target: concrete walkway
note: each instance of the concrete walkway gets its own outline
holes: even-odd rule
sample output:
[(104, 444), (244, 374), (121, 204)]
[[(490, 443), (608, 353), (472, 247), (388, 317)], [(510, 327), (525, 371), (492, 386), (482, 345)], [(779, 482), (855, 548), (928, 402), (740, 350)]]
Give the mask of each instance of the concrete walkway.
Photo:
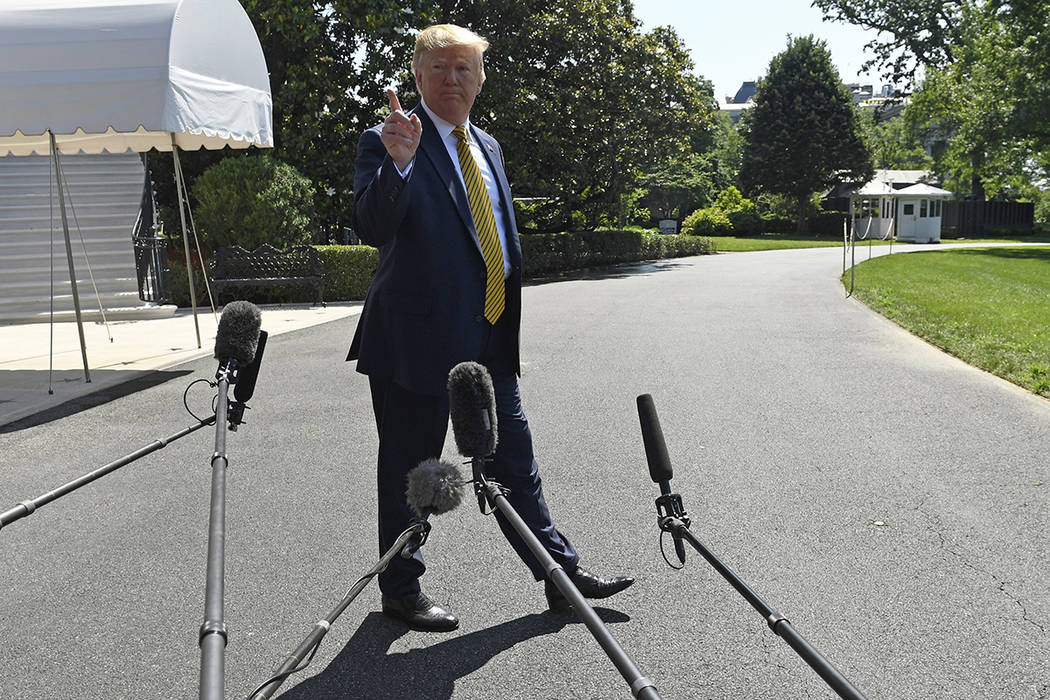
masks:
[[(108, 327), (100, 322), (84, 322), (84, 329), (90, 382), (86, 381), (77, 325), (69, 322), (52, 324), (41, 323), (0, 325), (0, 426), (61, 406), (70, 401), (141, 378), (148, 373), (167, 369), (213, 353), (218, 317), (208, 309), (198, 310), (200, 348), (192, 312), (182, 309), (170, 318), (110, 322)], [(262, 326), (271, 336), (342, 318), (360, 313), (361, 302), (344, 302), (321, 307), (301, 305), (278, 305), (262, 307)]]

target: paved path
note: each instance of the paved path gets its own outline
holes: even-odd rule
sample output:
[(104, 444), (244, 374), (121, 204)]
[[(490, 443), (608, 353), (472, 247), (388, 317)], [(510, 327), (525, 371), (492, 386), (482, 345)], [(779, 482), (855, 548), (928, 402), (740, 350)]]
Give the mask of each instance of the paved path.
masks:
[[(529, 286), (525, 291), (523, 392), (554, 517), (596, 571), (632, 571), (639, 582), (599, 608), (614, 635), (666, 698), (828, 698), (834, 696), (729, 586), (695, 555), (683, 571), (667, 570), (658, 553), (652, 498), (635, 408), (637, 394), (653, 394), (694, 532), (871, 698), (1050, 698), (1050, 522), (1046, 449), (1050, 435), (1050, 403), (938, 352), (843, 294), (839, 249), (710, 256), (633, 266)], [(205, 429), (0, 531), (0, 556), (6, 565), (0, 608), (0, 698), (194, 697), (200, 658), (195, 639), (202, 620), (211, 434)], [(272, 338), (247, 425), (229, 437), (227, 576), (227, 696), (245, 697), (374, 562), (374, 437), (366, 381), (341, 360), (356, 321), (344, 319)], [(542, 589), (514, 559), (492, 520), (468, 504), (434, 521), (424, 588), (461, 615), (461, 630), (445, 636), (406, 632), (377, 613), (377, 591), (371, 585), (334, 626), (310, 668), (283, 687), (285, 698), (628, 698), (628, 689), (581, 624), (544, 612)], [(59, 419), (0, 435), (0, 490), (11, 506), (193, 422), (180, 408), (186, 384), (214, 373), (214, 360), (205, 358), (168, 370), (150, 387)], [(205, 413), (212, 395), (199, 384), (189, 392), (189, 405)]]

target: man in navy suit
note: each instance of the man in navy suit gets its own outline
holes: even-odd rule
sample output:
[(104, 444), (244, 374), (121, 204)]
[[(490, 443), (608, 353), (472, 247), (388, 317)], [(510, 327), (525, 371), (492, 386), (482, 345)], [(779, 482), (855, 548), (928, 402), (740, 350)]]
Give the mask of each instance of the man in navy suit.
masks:
[[(378, 470), (379, 550), (385, 553), (413, 517), (405, 498), (406, 473), (424, 459), (440, 456), (447, 432), (449, 410), (446, 383), (451, 367), (466, 360), (483, 363), (492, 377), (497, 403), (498, 447), (487, 475), (510, 489), (509, 500), (554, 559), (587, 597), (604, 598), (633, 584), (631, 577), (601, 578), (581, 568), (574, 548), (553, 524), (545, 501), (518, 390), (522, 259), (503, 154), (496, 140), (469, 122), (469, 112), (485, 81), (483, 54), (489, 42), (469, 30), (451, 24), (425, 28), (417, 36), (412, 67), (422, 102), (406, 114), (393, 90), (387, 91), (391, 114), (383, 123), (361, 134), (355, 166), (356, 234), (365, 242), (379, 248), (379, 261), (347, 359), (358, 361), (357, 371), (368, 375), (379, 439)], [(421, 593), (418, 580), (426, 568), (418, 551), (411, 560), (396, 557), (379, 579), (384, 613), (420, 630), (453, 630), (459, 625), (456, 617)], [(547, 578), (543, 569), (499, 513), (500, 528), (537, 581)], [(567, 610), (566, 600), (548, 579), (544, 588), (551, 610)]]

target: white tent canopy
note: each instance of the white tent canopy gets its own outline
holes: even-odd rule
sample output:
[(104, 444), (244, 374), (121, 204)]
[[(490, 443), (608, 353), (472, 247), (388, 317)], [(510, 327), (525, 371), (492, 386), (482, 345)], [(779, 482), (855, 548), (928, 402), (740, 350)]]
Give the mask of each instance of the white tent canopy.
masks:
[[(253, 26), (237, 0), (0, 0), (0, 156), (51, 155), (57, 180), (62, 180), (59, 154), (161, 150), (172, 151), (186, 259), (191, 259), (185, 217), (184, 188), (178, 154), (179, 149), (273, 147), (272, 106), (266, 61)], [(73, 300), (80, 336), (85, 378), (90, 381), (79, 300), (62, 186), (58, 191)], [(191, 265), (186, 267), (199, 348), (201, 343)]]
[(271, 97), (265, 59), (252, 23), (236, 0), (4, 0), (0, 10), (0, 155), (49, 154), (49, 130), (62, 153), (172, 150), (172, 140), (180, 149), (273, 146)]

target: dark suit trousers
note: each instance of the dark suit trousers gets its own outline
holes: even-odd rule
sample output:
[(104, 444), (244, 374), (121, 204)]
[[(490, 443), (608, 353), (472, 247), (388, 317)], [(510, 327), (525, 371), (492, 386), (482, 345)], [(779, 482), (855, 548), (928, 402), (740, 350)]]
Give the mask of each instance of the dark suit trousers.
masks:
[[(389, 548), (414, 516), (405, 499), (406, 473), (424, 459), (440, 457), (448, 428), (449, 411), (447, 395), (439, 397), (416, 394), (390, 381), (370, 377), (370, 386), (379, 439), (378, 475), (379, 547), (381, 554)], [(498, 323), (490, 331), (479, 361), (488, 368), (493, 380), (497, 406), (498, 448), (485, 475), (510, 489), (507, 499), (557, 563), (570, 572), (577, 566), (578, 556), (570, 543), (554, 526), (542, 490), (537, 464), (533, 457), (532, 436), (521, 404), (517, 378), (502, 359), (504, 324)], [(418, 551), (410, 561), (397, 556), (379, 577), (380, 589), (389, 596), (400, 596), (419, 591), (418, 578), (426, 571), (422, 556)], [(503, 516), (497, 512), (496, 518), (503, 533), (537, 581), (545, 578), (546, 572)], [(484, 528), (485, 520), (479, 515), (475, 526)]]

